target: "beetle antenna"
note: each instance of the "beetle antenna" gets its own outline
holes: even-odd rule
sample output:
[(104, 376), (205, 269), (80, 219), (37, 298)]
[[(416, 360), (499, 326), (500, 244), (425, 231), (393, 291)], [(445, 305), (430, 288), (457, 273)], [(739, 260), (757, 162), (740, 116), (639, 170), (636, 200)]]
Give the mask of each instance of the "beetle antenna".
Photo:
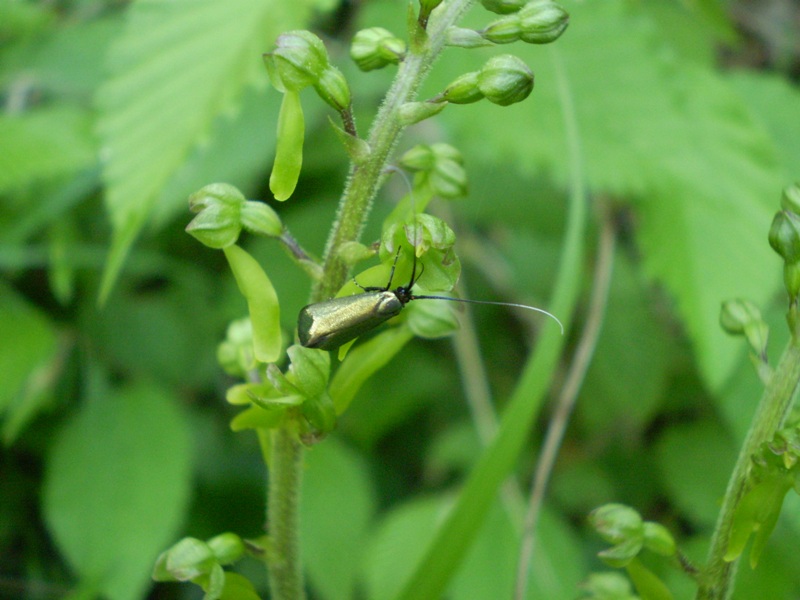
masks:
[(513, 307), (526, 309), (541, 313), (551, 318), (557, 322), (560, 328), (562, 336), (564, 333), (564, 327), (561, 321), (553, 314), (543, 309), (527, 305), (517, 303), (490, 301), (473, 300), (469, 299), (455, 298), (443, 296), (421, 295), (416, 295), (411, 298), (415, 300), (422, 299), (433, 299), (446, 300), (464, 303), (475, 304), (485, 304), (489, 305)]

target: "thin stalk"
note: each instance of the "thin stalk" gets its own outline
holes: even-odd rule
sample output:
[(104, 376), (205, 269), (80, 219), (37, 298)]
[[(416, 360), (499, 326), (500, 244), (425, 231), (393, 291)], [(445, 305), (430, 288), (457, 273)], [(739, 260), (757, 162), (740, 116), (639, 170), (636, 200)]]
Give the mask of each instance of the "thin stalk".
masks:
[(287, 428), (278, 428), (271, 432), (271, 449), (269, 467), (268, 502), (268, 527), (270, 543), (269, 560), (267, 561), (271, 595), (276, 600), (304, 600), (306, 596), (304, 587), (299, 538), (299, 496), (301, 483), (303, 454), (301, 444), (298, 440), (295, 432)]
[(752, 457), (762, 444), (772, 439), (777, 430), (782, 426), (800, 382), (800, 340), (793, 335), (765, 389), (740, 452), (729, 482), (714, 532), (706, 566), (700, 578), (700, 586), (696, 596), (696, 600), (728, 600), (733, 591), (738, 560), (728, 561), (724, 559), (729, 542), (733, 517), (744, 493), (748, 488)]
[(606, 311), (612, 273), (616, 236), (611, 216), (604, 205), (601, 210), (601, 229), (595, 266), (593, 290), (586, 322), (572, 362), (550, 421), (533, 479), (528, 509), (525, 516), (521, 548), (518, 561), (515, 599), (521, 600), (526, 597), (528, 578), (533, 555), (536, 529), (550, 476), (568, 424), (597, 343)]

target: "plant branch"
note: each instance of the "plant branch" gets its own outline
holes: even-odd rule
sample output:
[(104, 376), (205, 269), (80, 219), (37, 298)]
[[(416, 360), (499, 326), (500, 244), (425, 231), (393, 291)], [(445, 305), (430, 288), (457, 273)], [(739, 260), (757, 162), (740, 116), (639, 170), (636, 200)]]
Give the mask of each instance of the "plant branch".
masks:
[(782, 356), (763, 394), (740, 452), (729, 482), (713, 536), (707, 564), (700, 578), (700, 584), (696, 600), (726, 600), (731, 596), (738, 560), (728, 561), (724, 559), (728, 546), (733, 518), (742, 496), (748, 488), (752, 457), (762, 444), (772, 439), (777, 430), (782, 426), (800, 382), (800, 340), (793, 336)]
[(380, 185), (383, 171), (404, 127), (399, 118), (400, 107), (415, 98), (419, 86), (443, 48), (446, 38), (445, 33), (450, 26), (455, 24), (474, 0), (452, 0), (443, 4), (435, 11), (428, 30), (428, 40), (421, 50), (416, 50), (413, 43), (399, 68), (397, 75), (375, 119), (368, 140), (370, 154), (361, 164), (352, 164), (344, 192), (340, 200), (336, 219), (325, 249), (322, 280), (316, 285), (311, 297), (312, 302), (332, 297), (347, 278), (348, 266), (338, 253), (342, 244), (358, 240)]

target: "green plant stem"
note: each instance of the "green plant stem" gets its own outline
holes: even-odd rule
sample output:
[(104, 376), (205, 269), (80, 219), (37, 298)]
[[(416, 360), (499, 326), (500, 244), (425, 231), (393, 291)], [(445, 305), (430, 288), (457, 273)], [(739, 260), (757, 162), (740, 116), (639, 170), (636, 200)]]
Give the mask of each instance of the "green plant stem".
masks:
[(734, 514), (744, 493), (748, 488), (752, 457), (762, 444), (772, 439), (777, 430), (781, 427), (791, 406), (794, 395), (800, 383), (800, 341), (794, 336), (784, 352), (764, 392), (730, 478), (723, 503), (712, 539), (707, 564), (700, 578), (700, 584), (696, 600), (727, 600), (732, 593), (738, 560), (728, 561), (724, 559), (728, 546)]
[(521, 600), (527, 597), (528, 577), (534, 553), (534, 545), (539, 518), (544, 502), (547, 486), (579, 393), (593, 356), (605, 316), (613, 270), (616, 236), (612, 215), (605, 202), (598, 201), (599, 219), (601, 226), (589, 308), (585, 324), (572, 361), (551, 417), (536, 467), (529, 496), (528, 510), (525, 515), (521, 547), (518, 560), (514, 599)]
[[(421, 83), (444, 46), (447, 28), (456, 23), (474, 0), (453, 0), (443, 5), (435, 14), (428, 32), (428, 42), (418, 51), (411, 51), (400, 66), (398, 73), (374, 122), (368, 141), (370, 153), (366, 160), (358, 164), (353, 164), (338, 209), (337, 216), (326, 246), (322, 276), (315, 285), (310, 298), (313, 302), (332, 297), (345, 281), (349, 268), (339, 255), (340, 245), (352, 241), (357, 241), (367, 219), (390, 155), (404, 128), (398, 117), (400, 107), (414, 98)], [(291, 430), (279, 429), (272, 434), (268, 507), (268, 521), (272, 558), (268, 566), (272, 595), (279, 600), (299, 600), (305, 598), (302, 570), (299, 556), (298, 507), (303, 459), (303, 448)]]
[(302, 473), (303, 449), (294, 431), (287, 428), (279, 428), (271, 431), (271, 447), (269, 469), (268, 513), (267, 518), (270, 546), (270, 550), (267, 562), (271, 595), (276, 600), (301, 600), (306, 597), (304, 588), (299, 539), (299, 497)]
[(336, 219), (325, 249), (322, 280), (316, 285), (311, 297), (312, 302), (332, 297), (345, 282), (349, 266), (340, 258), (339, 250), (342, 244), (358, 240), (378, 190), (391, 153), (397, 142), (404, 127), (399, 119), (399, 110), (402, 105), (413, 100), (420, 85), (444, 46), (447, 28), (455, 24), (474, 0), (453, 0), (440, 6), (431, 19), (428, 31), (428, 43), (416, 51), (414, 43), (399, 68), (397, 75), (375, 119), (367, 142), (370, 148), (370, 155), (361, 163), (352, 165), (339, 206)]

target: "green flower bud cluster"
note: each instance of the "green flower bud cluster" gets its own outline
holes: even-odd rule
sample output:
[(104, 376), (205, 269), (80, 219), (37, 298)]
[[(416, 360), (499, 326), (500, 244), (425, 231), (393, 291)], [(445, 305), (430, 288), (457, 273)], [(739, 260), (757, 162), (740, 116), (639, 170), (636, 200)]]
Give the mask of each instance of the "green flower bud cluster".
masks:
[(518, 12), (497, 19), (480, 32), (483, 38), (495, 44), (504, 44), (519, 41), (534, 44), (548, 44), (558, 39), (567, 28), (569, 20), (569, 14), (558, 4), (550, 0), (534, 0), (523, 5)]
[(327, 51), (321, 39), (309, 31), (297, 30), (282, 34), (278, 37), (274, 51), (263, 56), (273, 85), (279, 90), (298, 92), (309, 86), (313, 86), (321, 98), (338, 111), (346, 110), (350, 106), (351, 98), (349, 87), (342, 73), (335, 67), (330, 64)]
[(288, 199), (295, 190), (302, 164), (302, 152), (304, 137), (304, 117), (298, 93), (306, 87), (313, 86), (320, 98), (340, 113), (346, 122), (350, 122), (351, 93), (344, 75), (335, 67), (331, 65), (323, 42), (313, 33), (303, 30), (286, 32), (278, 37), (274, 51), (263, 56), (272, 85), (284, 94), (279, 116), (275, 160), (270, 178), (270, 189), (277, 200), (282, 201)]
[(384, 28), (374, 27), (358, 31), (353, 38), (350, 49), (350, 56), (361, 71), (368, 71), (382, 68), (390, 64), (398, 64), (405, 55), (407, 50), (405, 42)]
[(737, 559), (743, 551), (751, 534), (754, 537), (750, 553), (750, 565), (755, 567), (777, 522), (785, 496), (792, 488), (800, 494), (800, 430), (793, 428), (777, 432), (771, 442), (763, 444), (758, 453), (754, 454), (751, 477), (753, 484), (744, 494), (734, 514), (728, 546), (724, 560), (731, 561)]
[(235, 187), (224, 183), (215, 183), (203, 187), (189, 197), (189, 206), (191, 211), (197, 214), (185, 230), (206, 246), (216, 249), (228, 248), (237, 241), (242, 228), (257, 234), (272, 237), (279, 237), (283, 230), (283, 226), (277, 214), (265, 203), (246, 200), (243, 194)]
[(409, 170), (418, 172), (414, 183), (426, 185), (433, 193), (445, 198), (453, 198), (465, 196), (467, 192), (467, 176), (463, 164), (463, 158), (460, 152), (451, 145), (443, 143), (438, 143), (430, 145), (418, 145), (407, 151), (400, 159), (400, 165)]
[(296, 344), (285, 350), (291, 364), (284, 374), (273, 362), (266, 367), (266, 382), (240, 384), (230, 389), (226, 397), (229, 403), (249, 407), (234, 418), (231, 424), (233, 430), (260, 428), (273, 428), (286, 426), (287, 420), (293, 423), (303, 442), (309, 444), (317, 442), (335, 427), (336, 416), (327, 388), (330, 366), (330, 357), (327, 352), (306, 348)]
[[(156, 562), (153, 573), (153, 579), (157, 581), (194, 581), (206, 588), (219, 588), (219, 594), (224, 586), (225, 574), (221, 566), (233, 564), (246, 554), (246, 545), (240, 537), (232, 533), (223, 533), (205, 541), (190, 537), (184, 538), (160, 555)], [(212, 591), (207, 589), (207, 594)]]
[(727, 333), (734, 335), (744, 335), (754, 353), (761, 361), (766, 362), (767, 347), (769, 328), (762, 318), (758, 307), (746, 300), (736, 299), (723, 302), (720, 314), (720, 324)]
[(447, 44), (453, 46), (471, 48), (492, 44), (506, 44), (518, 41), (534, 44), (548, 44), (559, 38), (567, 28), (569, 21), (569, 15), (563, 7), (552, 0), (533, 0), (526, 2), (519, 0), (483, 0), (484, 7), (493, 12), (504, 15), (492, 22), (483, 29), (476, 31), (455, 27), (448, 31)]
[(677, 549), (675, 540), (665, 527), (655, 522), (642, 520), (638, 512), (627, 506), (619, 504), (608, 504), (595, 509), (589, 516), (590, 524), (602, 538), (614, 546), (602, 551), (598, 555), (607, 565), (614, 567), (623, 567), (628, 565), (644, 548), (660, 555), (668, 557), (676, 555)]
[(507, 106), (522, 101), (530, 95), (534, 84), (534, 74), (522, 60), (512, 55), (499, 55), (489, 59), (479, 71), (467, 73), (457, 78), (437, 97), (432, 100), (436, 102), (447, 102), (455, 104), (465, 104), (475, 102), (485, 98), (496, 105)]
[(231, 322), (227, 329), (225, 339), (219, 345), (217, 349), (217, 361), (226, 373), (232, 376), (245, 377), (247, 373), (257, 365), (254, 352), (252, 323), (249, 318), (242, 318)]
[(797, 314), (798, 297), (800, 294), (800, 183), (796, 183), (784, 190), (781, 200), (781, 210), (774, 217), (769, 233), (769, 242), (772, 247), (784, 260), (784, 284), (790, 299), (790, 309), (788, 319), (794, 336), (797, 332), (798, 321)]

